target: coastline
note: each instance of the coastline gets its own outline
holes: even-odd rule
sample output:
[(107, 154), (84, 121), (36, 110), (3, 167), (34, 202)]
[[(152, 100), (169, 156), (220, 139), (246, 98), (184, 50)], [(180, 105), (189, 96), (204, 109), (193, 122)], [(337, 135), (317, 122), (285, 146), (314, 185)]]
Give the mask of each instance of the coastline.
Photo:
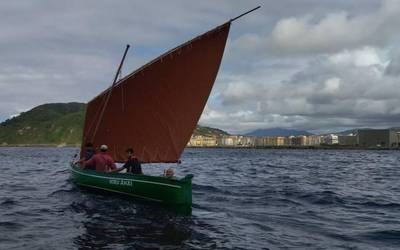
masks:
[[(354, 146), (332, 145), (319, 145), (317, 146), (264, 146), (260, 147), (250, 146), (209, 146), (205, 147), (193, 146), (187, 146), (184, 148), (197, 149), (289, 149), (300, 150), (298, 149), (305, 150), (400, 150), (400, 147), (360, 147)], [(8, 145), (0, 145), (0, 148), (24, 147), (28, 147), (57, 148), (79, 148), (82, 146), (79, 144), (68, 144), (64, 145), (56, 144), (12, 144)]]
[(13, 147), (40, 147), (47, 148), (51, 147), (66, 148), (79, 148), (82, 146), (79, 144), (61, 144), (63, 145), (57, 144), (10, 144), (6, 145), (0, 145), (0, 148)]
[(231, 149), (293, 149), (314, 150), (400, 150), (400, 147), (364, 147), (331, 145), (333, 146), (325, 145), (322, 145), (318, 146), (261, 146), (263, 147), (257, 146), (259, 147), (251, 146), (210, 146), (204, 147), (188, 146), (185, 148), (200, 148), (205, 149), (203, 148), (218, 149), (222, 148)]

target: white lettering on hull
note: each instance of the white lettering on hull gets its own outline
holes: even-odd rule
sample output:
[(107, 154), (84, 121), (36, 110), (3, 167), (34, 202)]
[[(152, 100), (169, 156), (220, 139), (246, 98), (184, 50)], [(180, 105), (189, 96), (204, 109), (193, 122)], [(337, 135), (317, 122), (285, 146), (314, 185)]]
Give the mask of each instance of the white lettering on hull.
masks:
[(133, 182), (131, 180), (117, 179), (109, 179), (109, 184), (114, 185), (129, 186), (133, 186)]

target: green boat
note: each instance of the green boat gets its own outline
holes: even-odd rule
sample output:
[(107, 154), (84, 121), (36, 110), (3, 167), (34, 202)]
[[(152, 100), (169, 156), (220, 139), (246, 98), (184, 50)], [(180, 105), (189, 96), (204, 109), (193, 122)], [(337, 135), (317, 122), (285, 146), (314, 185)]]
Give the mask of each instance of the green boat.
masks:
[[(190, 138), (201, 116), (214, 83), (219, 69), (232, 21), (260, 7), (258, 7), (235, 18), (188, 41), (165, 53), (124, 77), (118, 80), (129, 46), (127, 46), (111, 86), (87, 103), (80, 158), (85, 159), (85, 152), (84, 145), (91, 144), (98, 148), (105, 143), (108, 147), (110, 156), (118, 163), (123, 163), (127, 160), (125, 151), (129, 148), (133, 149), (138, 160), (145, 166), (146, 163), (181, 163), (180, 157)], [(72, 180), (77, 184), (81, 186), (112, 192), (145, 199), (169, 205), (175, 205), (192, 206), (192, 174), (180, 179), (174, 179), (158, 176), (138, 175), (127, 173), (116, 173), (98, 172), (81, 168), (71, 163)]]
[(113, 192), (159, 203), (170, 206), (178, 206), (187, 207), (192, 205), (192, 188), (191, 181), (194, 175), (188, 175), (181, 179), (172, 179), (163, 177), (143, 175), (139, 175), (127, 173), (104, 173), (91, 170), (83, 169), (77, 164), (71, 164), (71, 168), (72, 177), (75, 183), (81, 186), (110, 192)]

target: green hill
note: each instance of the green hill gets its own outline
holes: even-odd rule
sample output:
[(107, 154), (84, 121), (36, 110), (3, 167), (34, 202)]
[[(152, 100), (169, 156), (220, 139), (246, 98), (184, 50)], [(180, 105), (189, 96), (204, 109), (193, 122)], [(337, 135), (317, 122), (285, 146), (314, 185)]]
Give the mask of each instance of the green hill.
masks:
[(81, 103), (54, 103), (52, 104), (46, 104), (38, 106), (29, 111), (21, 113), (19, 116), (12, 118), (0, 124), (0, 145), (20, 145), (43, 144), (79, 144), (82, 136), (82, 130), (84, 119), (85, 104)]
[(228, 133), (222, 130), (214, 128), (202, 126), (198, 125), (194, 131), (193, 130), (193, 135), (213, 136), (216, 136), (229, 135)]
[[(19, 116), (9, 119), (0, 124), (0, 145), (77, 145), (81, 143), (84, 120), (84, 116), (86, 104), (82, 103), (53, 103), (38, 106), (26, 112), (21, 113)], [(193, 133), (196, 135), (203, 135), (207, 136), (214, 135), (227, 135), (225, 131), (208, 127), (198, 126)]]

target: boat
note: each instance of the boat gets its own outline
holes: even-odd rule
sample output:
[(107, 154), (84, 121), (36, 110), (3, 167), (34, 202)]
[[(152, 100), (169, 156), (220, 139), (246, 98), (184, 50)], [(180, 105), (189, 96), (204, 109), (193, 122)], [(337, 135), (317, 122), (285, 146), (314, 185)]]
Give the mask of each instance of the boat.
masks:
[[(127, 45), (112, 85), (94, 98), (87, 104), (81, 151), (81, 159), (84, 154), (83, 146), (89, 142), (98, 147), (103, 144), (108, 145), (109, 153), (116, 162), (121, 163), (125, 162), (125, 152), (127, 148), (133, 148), (138, 159), (143, 163), (180, 163), (180, 157), (196, 126), (209, 96), (218, 72), (232, 21), (237, 19), (259, 8), (257, 7), (212, 29), (197, 37), (165, 53), (119, 80), (117, 80), (129, 47)], [(170, 205), (192, 206), (192, 181), (193, 175), (188, 175), (180, 179), (173, 179), (160, 176), (139, 175), (127, 173), (106, 173), (83, 169), (77, 164), (71, 163), (71, 173), (72, 179), (77, 185), (131, 196)]]
[(173, 179), (160, 176), (139, 175), (127, 173), (110, 173), (98, 172), (94, 170), (83, 169), (77, 164), (71, 164), (72, 179), (79, 185), (84, 187), (122, 194), (141, 199), (149, 200), (167, 205), (178, 206), (190, 206), (192, 202), (192, 196), (191, 181), (194, 176), (190, 174), (181, 179)]

